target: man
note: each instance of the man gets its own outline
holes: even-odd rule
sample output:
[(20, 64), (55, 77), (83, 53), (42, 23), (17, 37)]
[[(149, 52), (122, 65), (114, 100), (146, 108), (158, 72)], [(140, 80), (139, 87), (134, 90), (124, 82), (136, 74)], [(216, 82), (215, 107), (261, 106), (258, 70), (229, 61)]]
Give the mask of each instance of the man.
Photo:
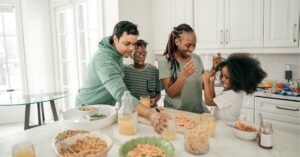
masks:
[(124, 67), (124, 74), (125, 72), (124, 82), (130, 93), (138, 99), (142, 96), (145, 95), (149, 95), (151, 99), (152, 108), (153, 107), (157, 106), (157, 103), (161, 96), (161, 84), (159, 78), (159, 74), (158, 69), (154, 66), (150, 64), (145, 63), (145, 61), (147, 53), (146, 48), (148, 43), (142, 39), (137, 41), (136, 46), (135, 52), (133, 53), (132, 58), (134, 62), (135, 63)]
[[(128, 58), (135, 49), (136, 43), (139, 33), (136, 25), (128, 21), (121, 21), (115, 25), (113, 35), (108, 37), (104, 37), (99, 44), (99, 49), (93, 56), (89, 62), (87, 72), (87, 74), (82, 87), (78, 92), (76, 99), (76, 105), (105, 104), (109, 104), (114, 105), (116, 101), (121, 102), (121, 98), (123, 94), (127, 89), (123, 81), (124, 72), (123, 69), (123, 57)], [(160, 114), (147, 108), (140, 104), (136, 98), (132, 96), (132, 106), (134, 106), (137, 111), (139, 115), (149, 120), (154, 127), (156, 132), (161, 133), (165, 127), (165, 123), (169, 117), (165, 114)]]

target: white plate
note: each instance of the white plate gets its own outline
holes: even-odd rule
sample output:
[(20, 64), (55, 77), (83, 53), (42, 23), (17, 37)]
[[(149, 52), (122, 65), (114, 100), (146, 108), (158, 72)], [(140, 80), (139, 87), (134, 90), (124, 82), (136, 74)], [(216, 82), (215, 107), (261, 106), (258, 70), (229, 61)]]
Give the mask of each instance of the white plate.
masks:
[(77, 109), (72, 109), (62, 113), (62, 124), (64, 129), (79, 130), (87, 130), (89, 131), (98, 130), (112, 124), (116, 121), (117, 116), (117, 112), (115, 107), (110, 105), (92, 105), (99, 108), (99, 112), (104, 114), (108, 116), (107, 117), (102, 119), (90, 121), (87, 117), (87, 116), (89, 113), (90, 112), (81, 111)]
[[(66, 144), (70, 145), (76, 142), (76, 140), (85, 138), (86, 137), (97, 137), (106, 142), (108, 147), (107, 148), (107, 149), (102, 152), (95, 155), (95, 157), (103, 157), (107, 156), (108, 151), (111, 149), (112, 145), (112, 141), (110, 137), (104, 134), (102, 134), (99, 132), (95, 132), (97, 131), (89, 133), (84, 134), (80, 134), (69, 137), (63, 140)], [(62, 157), (64, 156), (62, 156), (58, 153), (61, 147), (60, 145), (55, 143), (55, 140), (54, 140), (52, 145), (55, 152), (57, 156)]]

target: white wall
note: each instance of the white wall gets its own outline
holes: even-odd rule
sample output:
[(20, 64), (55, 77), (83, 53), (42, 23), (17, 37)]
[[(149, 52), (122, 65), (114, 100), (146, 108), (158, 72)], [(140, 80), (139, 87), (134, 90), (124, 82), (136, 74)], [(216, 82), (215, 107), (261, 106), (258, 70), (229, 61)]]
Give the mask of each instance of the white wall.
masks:
[[(147, 55), (146, 62), (153, 64), (155, 62), (153, 61), (154, 55), (150, 52), (152, 52), (152, 42), (153, 44), (152, 37), (152, 1), (150, 0), (119, 0), (119, 17), (120, 21), (125, 20), (127, 20), (132, 22), (138, 25), (138, 29), (140, 34), (138, 38), (143, 39), (149, 43), (147, 47), (148, 54)], [(130, 59), (124, 59), (124, 64), (130, 64), (134, 62)]]

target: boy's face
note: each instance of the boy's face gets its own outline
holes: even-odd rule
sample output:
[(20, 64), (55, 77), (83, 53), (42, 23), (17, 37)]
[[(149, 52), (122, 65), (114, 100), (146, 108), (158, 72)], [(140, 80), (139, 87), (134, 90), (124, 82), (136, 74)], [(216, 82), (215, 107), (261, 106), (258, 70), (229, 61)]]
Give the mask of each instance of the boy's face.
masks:
[(114, 46), (116, 49), (123, 57), (128, 58), (132, 53), (135, 49), (135, 47), (137, 40), (138, 36), (136, 35), (132, 35), (130, 34), (129, 36), (127, 32), (124, 32), (122, 36), (118, 39), (114, 34), (113, 40), (114, 42)]
[(147, 54), (145, 46), (138, 46), (140, 47), (136, 47), (135, 51), (132, 56), (133, 56), (134, 64), (140, 65), (144, 65), (145, 63), (146, 56)]

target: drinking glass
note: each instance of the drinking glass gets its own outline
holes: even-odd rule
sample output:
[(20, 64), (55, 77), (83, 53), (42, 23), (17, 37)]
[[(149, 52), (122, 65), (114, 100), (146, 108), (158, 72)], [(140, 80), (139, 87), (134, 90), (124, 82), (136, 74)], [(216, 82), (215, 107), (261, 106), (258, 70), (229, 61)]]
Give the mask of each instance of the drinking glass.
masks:
[(25, 141), (18, 143), (13, 146), (13, 157), (36, 157), (36, 156), (33, 143), (29, 141)]
[(144, 96), (140, 96), (140, 103), (145, 106), (149, 108), (150, 108), (150, 96), (148, 95), (142, 95)]

